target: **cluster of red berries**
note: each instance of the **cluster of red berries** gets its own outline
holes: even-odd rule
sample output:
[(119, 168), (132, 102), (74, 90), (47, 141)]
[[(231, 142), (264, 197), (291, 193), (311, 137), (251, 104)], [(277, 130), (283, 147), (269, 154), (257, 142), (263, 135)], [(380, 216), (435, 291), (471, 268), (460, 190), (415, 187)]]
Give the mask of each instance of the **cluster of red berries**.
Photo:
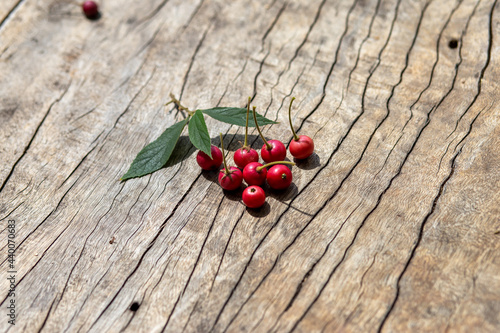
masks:
[[(244, 180), (249, 186), (243, 191), (242, 198), (245, 205), (250, 208), (258, 208), (264, 205), (266, 196), (264, 191), (261, 186), (267, 181), (268, 184), (272, 189), (281, 190), (288, 188), (292, 181), (292, 172), (286, 165), (295, 165), (294, 163), (285, 161), (286, 155), (286, 147), (280, 140), (266, 140), (260, 130), (256, 117), (255, 107), (253, 107), (253, 116), (256, 127), (264, 143), (261, 150), (261, 157), (267, 164), (264, 165), (259, 162), (259, 155), (257, 151), (247, 145), (248, 129), (248, 122), (250, 99), (249, 97), (247, 108), (247, 122), (243, 147), (237, 150), (234, 155), (234, 161), (238, 167), (232, 166), (228, 168), (225, 158), (222, 133), (220, 135), (222, 152), (218, 147), (212, 145), (211, 150), (212, 158), (200, 150), (197, 155), (197, 162), (203, 170), (218, 170), (223, 162), (224, 168), (219, 172), (218, 181), (221, 187), (226, 190), (235, 190), (239, 188)], [(314, 143), (312, 139), (305, 135), (297, 136), (293, 128), (291, 117), (291, 108), (294, 98), (291, 99), (289, 111), (290, 126), (294, 137), (291, 142), (289, 148), (291, 154), (297, 159), (304, 159), (309, 157), (314, 151)]]

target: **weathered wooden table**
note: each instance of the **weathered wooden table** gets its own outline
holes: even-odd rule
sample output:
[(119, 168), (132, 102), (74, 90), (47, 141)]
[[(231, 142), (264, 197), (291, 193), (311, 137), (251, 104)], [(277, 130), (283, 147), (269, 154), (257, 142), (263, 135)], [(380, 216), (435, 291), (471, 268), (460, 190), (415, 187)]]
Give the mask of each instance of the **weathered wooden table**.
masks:
[[(500, 6), (497, 0), (352, 0), (242, 1), (220, 0), (100, 0), (101, 18), (86, 20), (78, 6), (63, 0), (2, 0), (0, 4), (0, 107), (1, 331), (18, 332), (251, 332), (444, 332), (500, 332), (500, 110), (499, 106)], [(195, 161), (195, 151), (184, 132), (176, 151), (178, 162), (145, 177), (119, 182), (138, 152), (184, 115), (164, 107), (172, 91), (188, 107), (245, 106), (248, 95), (263, 114), (281, 123), (263, 128), (266, 136), (289, 142), (292, 137), (286, 123), (289, 98), (298, 97), (293, 118), (298, 130), (315, 138), (316, 154), (293, 168), (294, 183), (286, 192), (270, 192), (264, 209), (246, 210), (240, 199), (241, 191), (225, 194), (217, 184), (215, 173), (201, 172)], [(230, 162), (244, 129), (206, 118), (213, 142), (222, 131)], [(252, 129), (250, 138), (255, 149), (263, 144)]]

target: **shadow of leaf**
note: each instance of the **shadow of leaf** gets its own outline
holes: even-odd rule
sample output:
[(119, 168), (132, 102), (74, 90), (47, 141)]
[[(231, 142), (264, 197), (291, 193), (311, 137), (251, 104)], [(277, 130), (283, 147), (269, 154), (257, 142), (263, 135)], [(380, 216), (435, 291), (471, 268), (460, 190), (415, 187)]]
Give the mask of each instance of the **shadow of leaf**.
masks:
[[(224, 139), (224, 149), (228, 151), (236, 151), (242, 147), (244, 142), (244, 134), (236, 134), (234, 135), (227, 135)], [(247, 141), (249, 146), (250, 145), (255, 149), (260, 149), (263, 143), (258, 135), (248, 135)], [(211, 139), (211, 144), (220, 147), (220, 139), (218, 136)], [(257, 141), (257, 144), (253, 144), (251, 143)]]
[(169, 159), (163, 168), (167, 168), (175, 165), (185, 160), (191, 156), (196, 150), (196, 149), (192, 144), (188, 136), (181, 136), (178, 141)]

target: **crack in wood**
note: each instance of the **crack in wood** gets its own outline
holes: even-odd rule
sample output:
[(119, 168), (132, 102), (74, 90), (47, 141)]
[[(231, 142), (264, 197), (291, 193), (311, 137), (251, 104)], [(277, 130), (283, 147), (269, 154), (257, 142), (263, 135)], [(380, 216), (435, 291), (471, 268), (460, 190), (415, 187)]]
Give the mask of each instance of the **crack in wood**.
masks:
[(477, 92), (471, 102), (460, 116), (456, 122), (454, 130), (449, 134), (447, 138), (448, 138), (457, 130), (458, 126), (462, 119), (465, 115), (472, 107), (476, 102), (481, 93), (482, 89), (482, 82), (484, 75), (486, 71), (489, 66), (491, 59), (491, 55), (493, 44), (493, 13), (496, 6), (498, 0), (495, 0), (491, 8), (489, 16), (488, 37), (488, 41), (487, 56), (485, 64), (482, 68), (478, 79), (477, 88)]
[(455, 172), (456, 165), (456, 161), (462, 150), (461, 148), (454, 156), (451, 161), (450, 172), (441, 184), (438, 193), (434, 199), (432, 205), (431, 209), (424, 219), (420, 225), (420, 228), (417, 239), (415, 243), (410, 252), (410, 255), (397, 279), (395, 296), (392, 302), (389, 306), (387, 311), (381, 321), (381, 323), (377, 330), (378, 332), (382, 331), (398, 300), (400, 292), (401, 286), (401, 281), (411, 262), (415, 255), (416, 251), (422, 240), (423, 234), (424, 229), (426, 224), (429, 219), (434, 213), (438, 202), (444, 191), (444, 188)]
[(214, 217), (212, 221), (206, 236), (204, 239), (203, 243), (200, 250), (187, 281), (184, 286), (184, 287), (177, 300), (172, 310), (169, 315), (167, 320), (164, 326), (163, 327), (162, 332), (165, 331), (175, 310), (180, 299), (185, 293), (187, 288), (196, 269), (199, 262), (207, 241), (210, 235), (214, 225), (219, 213), (222, 202), (224, 202), (224, 198), (222, 198), (219, 203), (218, 208)]
[[(456, 186), (470, 177), (498, 179), (487, 173), (494, 159), (492, 139), (497, 130), (493, 105), (497, 94), (489, 85), (497, 72), (494, 48), (498, 0), (448, 0), (444, 3), (425, 0), (408, 3), (398, 0), (352, 0), (348, 2), (317, 0), (298, 20), (295, 11), (308, 4), (274, 0), (249, 8), (259, 20), (246, 23), (241, 2), (224, 3), (224, 17), (213, 17), (222, 10), (222, 2), (193, 0), (168, 13), (167, 0), (156, 0), (149, 18), (139, 18), (147, 30), (131, 29), (132, 20), (74, 21), (95, 30), (75, 35), (84, 59), (118, 60), (106, 55), (121, 46), (111, 36), (133, 32), (127, 43), (134, 47), (123, 54), (126, 64), (135, 63), (120, 74), (98, 73), (80, 65), (71, 67), (74, 84), (59, 106), (50, 93), (40, 102), (31, 131), (3, 170), (8, 177), (0, 185), (3, 219), (18, 219), (22, 225), (19, 240), (19, 285), (22, 290), (45, 290), (28, 298), (26, 313), (31, 319), (19, 327), (26, 331), (135, 330), (146, 322), (169, 331), (225, 331), (353, 330), (366, 328), (367, 323), (381, 330), (404, 328), (400, 309), (409, 310), (418, 295), (406, 292), (408, 279), (419, 278), (414, 269), (422, 258), (421, 248), (428, 246), (429, 223), (464, 202), (490, 214), (495, 192), (485, 187), (462, 200), (456, 196)], [(268, 203), (271, 210), (248, 219), (248, 211), (240, 204), (214, 195), (217, 184), (201, 185), (201, 181), (214, 181), (213, 174), (201, 173), (188, 158), (195, 149), (184, 147), (172, 167), (145, 179), (110, 187), (115, 191), (101, 198), (102, 184), (115, 178), (124, 154), (115, 149), (119, 131), (128, 131), (132, 122), (163, 118), (164, 107), (147, 107), (170, 89), (157, 79), (157, 69), (173, 75), (180, 70), (181, 95), (200, 93), (218, 105), (253, 87), (253, 101), (258, 94), (271, 95), (265, 114), (277, 119), (286, 99), (296, 93), (312, 97), (312, 105), (297, 120), (320, 139), (314, 169), (300, 170), (293, 196), (275, 195)], [(50, 151), (73, 141), (92, 143), (70, 155), (73, 159), (58, 156), (52, 164), (44, 155), (40, 166), (44, 173), (38, 178), (24, 177), (27, 163), (42, 156), (41, 147)], [(451, 314), (436, 321), (444, 330), (463, 324), (462, 313), (469, 310), (470, 294), (462, 294), (461, 303), (445, 307)], [(44, 286), (31, 286), (42, 271), (49, 270), (60, 250), (71, 264)], [(371, 239), (372, 252), (362, 245), (381, 231), (372, 228), (393, 218), (403, 223), (407, 236), (392, 230), (382, 236), (384, 245)], [(391, 212), (382, 218), (386, 208), (401, 209), (406, 204), (391, 201), (421, 191), (425, 205), (410, 213)], [(250, 34), (247, 41), (262, 47), (248, 78), (249, 46), (233, 34)], [(21, 9), (3, 20), (0, 31), (7, 35), (21, 12), (41, 9), (18, 5)], [(479, 294), (488, 274), (479, 270), (463, 272), (466, 278), (473, 274), (472, 289)], [(22, 51), (30, 58), (29, 47), (19, 47), (19, 51), (3, 46), (10, 51), (6, 69), (12, 73)], [(482, 224), (486, 242), (494, 242), (500, 233), (495, 225)], [(239, 128), (224, 125), (224, 142), (233, 147)], [(65, 114), (60, 106), (79, 106), (85, 96), (90, 101), (80, 117), (72, 109)], [(117, 245), (108, 245), (109, 237), (97, 232), (106, 226), (106, 231), (119, 231)], [(96, 216), (99, 224), (76, 228), (82, 216)], [(103, 255), (94, 261), (95, 250), (89, 247), (104, 239)], [(122, 150), (137, 148), (147, 135), (121, 146)], [(57, 67), (58, 51), (40, 58)], [(77, 275), (93, 274), (88, 285), (79, 285)], [(69, 206), (86, 200), (100, 206), (83, 205), (76, 213)], [(32, 74), (34, 83), (54, 83), (44, 76)], [(207, 203), (211, 203), (209, 220), (194, 221), (205, 212)], [(238, 45), (227, 53), (221, 36)], [(97, 121), (101, 127), (86, 133), (88, 121)], [(93, 165), (94, 160), (104, 156), (114, 163)], [(166, 47), (151, 53), (160, 36)], [(48, 207), (37, 195), (55, 197)], [(380, 275), (385, 264), (392, 267), (385, 280)], [(268, 133), (283, 135), (276, 126), (267, 126)], [(34, 31), (26, 25), (19, 36), (27, 36)], [(478, 313), (487, 325), (492, 324), (486, 313)], [(386, 261), (397, 250), (395, 266)], [(212, 67), (196, 72), (207, 59)], [(466, 210), (462, 210), (476, 220), (484, 217)], [(133, 301), (141, 305), (137, 312), (129, 309)], [(26, 17), (30, 23), (40, 22), (38, 16)], [(54, 178), (53, 169), (68, 169)], [(131, 247), (138, 247), (125, 266)], [(313, 242), (305, 253), (301, 251), (307, 241)], [(51, 125), (64, 129), (49, 134)], [(445, 127), (438, 140), (432, 134)], [(152, 68), (166, 59), (168, 55), (169, 64)], [(139, 103), (144, 114), (134, 115)], [(74, 126), (64, 131), (66, 119)], [(457, 50), (447, 47), (455, 39)], [(96, 81), (95, 92), (90, 89), (92, 79)], [(21, 120), (28, 115), (19, 107)], [(67, 27), (65, 20), (52, 23)], [(87, 36), (99, 36), (98, 44)], [(10, 0), (7, 10), (19, 0)], [(63, 309), (75, 302), (69, 313)], [(49, 235), (41, 244), (35, 240)], [(366, 173), (378, 171), (372, 179)], [(453, 107), (452, 118), (445, 113)], [(213, 92), (205, 90), (208, 81)], [(186, 218), (185, 207), (192, 211)], [(83, 132), (84, 140), (75, 140)]]
[[(158, 239), (162, 233), (167, 223), (174, 214), (191, 191), (195, 184), (201, 176), (201, 172), (197, 178), (193, 181), (188, 189), (177, 203), (173, 210), (162, 224), (156, 234), (150, 242), (142, 254), (133, 270), (128, 274), (121, 286), (115, 293), (111, 299), (103, 309), (99, 315), (94, 321), (88, 330), (91, 330), (115, 300), (128, 282), (139, 268), (142, 262), (146, 256), (155, 244)], [(178, 232), (180, 233), (182, 229)]]
[[(18, 2), (11, 8), (0, 22), (0, 32), (4, 25), (14, 14), (24, 1), (25, 0), (18, 0)], [(3, 54), (7, 49), (7, 48), (1, 53)]]
[(71, 80), (70, 82), (60, 96), (50, 104), (42, 119), (36, 128), (28, 143), (25, 147), (22, 154), (20, 156), (16, 161), (2, 184), (0, 187), (0, 193), (2, 192), (13, 173), (16, 167), (19, 163), (26, 155), (32, 144), (40, 129), (43, 125), (49, 114), (53, 106), (62, 100), (62, 99), (68, 91), (71, 85)]

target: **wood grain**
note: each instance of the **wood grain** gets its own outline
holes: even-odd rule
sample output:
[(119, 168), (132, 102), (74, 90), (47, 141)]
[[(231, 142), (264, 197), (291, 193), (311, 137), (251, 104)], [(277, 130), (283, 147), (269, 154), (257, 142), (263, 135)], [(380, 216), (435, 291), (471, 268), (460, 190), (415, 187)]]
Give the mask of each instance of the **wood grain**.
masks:
[[(500, 332), (500, 154), (499, 61), (500, 5), (497, 0), (293, 0), (252, 1), (196, 0), (100, 1), (101, 18), (87, 21), (76, 4), (61, 0), (19, 0), (0, 3), (0, 227), (1, 275), (7, 278), (8, 220), (16, 220), (16, 326), (7, 323), (9, 280), (0, 279), (2, 316), (0, 330), (15, 332)], [(143, 178), (119, 182), (138, 152), (184, 115), (163, 107), (172, 91), (187, 107), (244, 106), (248, 95), (261, 113), (281, 123), (263, 128), (266, 136), (290, 142), (286, 111), (291, 97), (297, 97), (293, 120), (299, 132), (315, 138), (315, 155), (293, 167), (294, 181), (288, 191), (268, 193), (267, 204), (260, 210), (247, 210), (240, 200), (241, 190), (228, 194), (219, 189), (214, 172), (200, 172), (186, 133), (181, 137), (173, 164)], [(220, 144), (217, 133), (222, 132), (230, 161), (245, 130), (206, 118), (213, 144)], [(255, 149), (263, 144), (253, 130), (249, 140)]]

